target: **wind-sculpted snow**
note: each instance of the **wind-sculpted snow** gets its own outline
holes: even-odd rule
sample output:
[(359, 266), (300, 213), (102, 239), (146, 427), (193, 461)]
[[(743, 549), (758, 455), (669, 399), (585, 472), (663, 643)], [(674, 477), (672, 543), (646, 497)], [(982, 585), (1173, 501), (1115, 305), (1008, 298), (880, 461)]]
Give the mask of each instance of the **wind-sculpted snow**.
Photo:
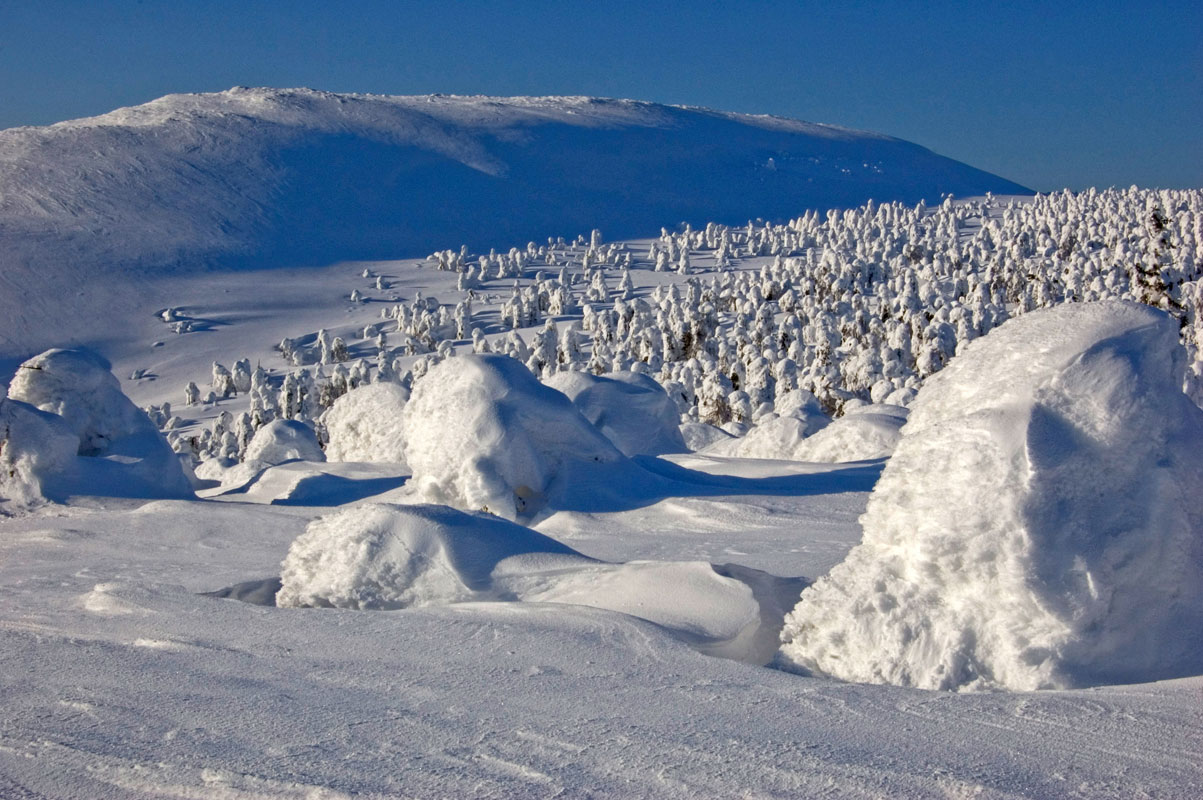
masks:
[(509, 519), (538, 512), (555, 492), (567, 491), (572, 478), (581, 478), (598, 465), (621, 461), (624, 457), (561, 393), (543, 385), (518, 361), (501, 355), (468, 355), (437, 364), (415, 387), (406, 409), (403, 426), (405, 460), (413, 470), (414, 489), (426, 500), (469, 510), (486, 510)]
[(566, 395), (584, 416), (627, 457), (641, 454), (652, 455), (683, 452), (687, 449), (679, 427), (679, 413), (661, 386), (648, 376), (627, 372), (615, 372), (601, 377), (582, 372), (560, 372), (545, 381), (547, 385)]
[(410, 395), (404, 387), (390, 382), (379, 382), (355, 388), (338, 398), (322, 417), (329, 441), (326, 446), (326, 456), (333, 461), (404, 462), (404, 445), (402, 429), (404, 409)]
[(46, 500), (44, 484), (71, 467), (79, 448), (79, 438), (62, 418), (11, 398), (0, 398), (0, 512), (23, 510), (40, 504)]
[(59, 332), (86, 333), (99, 322), (100, 306), (75, 301), (74, 286), (110, 291), (106, 275), (144, 276), (212, 266), (261, 267), (320, 264), (340, 260), (419, 256), (452, 242), (478, 247), (518, 245), (548, 235), (572, 235), (600, 225), (611, 236), (645, 235), (682, 221), (742, 223), (750, 218), (782, 219), (812, 208), (855, 206), (867, 200), (931, 201), (946, 193), (1025, 192), (1020, 186), (906, 142), (877, 134), (775, 118), (594, 98), (395, 97), (293, 90), (239, 88), (215, 94), (175, 95), (94, 118), (0, 131), (0, 262), (11, 285), (0, 311), (23, 322), (5, 331), (5, 350), (46, 346), (51, 330), (42, 316), (68, 306), (77, 313), (58, 320)]
[[(191, 497), (191, 487), (179, 460), (146, 413), (126, 398), (107, 361), (92, 351), (52, 349), (24, 362), (11, 381), (7, 397), (56, 416), (63, 424), (54, 426), (53, 441), (44, 445), (57, 451), (62, 436), (56, 431), (60, 428), (74, 436), (79, 457), (67, 465), (57, 456), (46, 461), (62, 468), (48, 473), (40, 466), (42, 490), (51, 489), (50, 496), (60, 499), (73, 494), (89, 494), (142, 497)], [(14, 420), (15, 425), (42, 424), (24, 414)]]
[(1197, 501), (1203, 489), (1203, 414), (1180, 390), (1184, 361), (1176, 323), (1164, 313), (1131, 303), (1068, 304), (1016, 318), (968, 347), (950, 366), (927, 381), (862, 518), (864, 540), (830, 574), (803, 592), (783, 631), (782, 661), (809, 672), (852, 680), (939, 689), (1041, 689), (1142, 681), (1196, 674), (1203, 669), (1203, 514)]
[(369, 610), (390, 610), (473, 601), (559, 602), (617, 611), (646, 619), (691, 639), (712, 644), (750, 637), (759, 625), (759, 608), (751, 589), (740, 581), (721, 576), (708, 563), (640, 561), (614, 565), (589, 558), (538, 532), (487, 514), (470, 515), (444, 506), (398, 506), (367, 503), (315, 520), (291, 547), (284, 562), (276, 605), (288, 607), (318, 606)]

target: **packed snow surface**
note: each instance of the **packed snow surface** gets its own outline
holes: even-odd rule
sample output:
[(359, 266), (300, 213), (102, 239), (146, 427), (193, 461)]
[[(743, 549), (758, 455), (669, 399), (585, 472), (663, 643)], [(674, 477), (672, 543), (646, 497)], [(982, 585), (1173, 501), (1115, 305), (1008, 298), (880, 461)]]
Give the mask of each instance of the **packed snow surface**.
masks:
[(402, 423), (405, 406), (409, 399), (409, 391), (398, 384), (390, 382), (378, 382), (355, 388), (337, 399), (322, 417), (329, 440), (326, 446), (326, 457), (333, 461), (404, 462), (403, 429)]
[(583, 478), (597, 465), (622, 461), (623, 455), (582, 415), (565, 395), (540, 383), (520, 361), (501, 355), (465, 355), (436, 365), (415, 387), (402, 422), (405, 460), (413, 471), (414, 488), (423, 499), (472, 511), (487, 510), (510, 520), (539, 511), (554, 493), (571, 491), (573, 480)]
[(1159, 311), (1131, 303), (1070, 304), (1017, 317), (978, 341), (923, 385), (899, 443), (863, 515), (864, 540), (831, 573), (803, 592), (783, 631), (782, 660), (808, 672), (852, 680), (936, 689), (1046, 689), (1153, 680), (1203, 672), (1203, 452), (1203, 413), (1182, 392), (1183, 353), (1174, 320)]
[(565, 394), (585, 417), (596, 427), (626, 456), (677, 453), (687, 450), (679, 426), (680, 416), (676, 406), (659, 383), (648, 376), (630, 372), (620, 371), (601, 376), (580, 372), (559, 372), (544, 381), (550, 387)]

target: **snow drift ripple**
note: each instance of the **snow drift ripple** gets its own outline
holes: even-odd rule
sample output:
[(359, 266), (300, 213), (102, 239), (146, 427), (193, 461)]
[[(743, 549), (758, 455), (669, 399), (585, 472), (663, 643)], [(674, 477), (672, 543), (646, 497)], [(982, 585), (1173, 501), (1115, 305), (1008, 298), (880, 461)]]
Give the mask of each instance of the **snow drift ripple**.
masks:
[(1143, 681), (1198, 673), (1203, 667), (1203, 513), (1197, 501), (1203, 486), (1203, 414), (1180, 390), (1184, 361), (1176, 324), (1164, 313), (1130, 303), (1072, 304), (1015, 318), (978, 341), (926, 383), (862, 518), (864, 540), (830, 574), (806, 590), (785, 623), (779, 661), (789, 668), (851, 680), (938, 689), (1039, 689)]

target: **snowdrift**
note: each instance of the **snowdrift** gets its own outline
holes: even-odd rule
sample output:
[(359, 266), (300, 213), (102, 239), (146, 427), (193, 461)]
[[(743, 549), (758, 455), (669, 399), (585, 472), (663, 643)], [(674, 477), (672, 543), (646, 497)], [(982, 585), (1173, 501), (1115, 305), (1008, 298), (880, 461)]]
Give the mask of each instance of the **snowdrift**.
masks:
[(601, 376), (580, 372), (560, 372), (545, 380), (545, 384), (567, 396), (586, 419), (596, 427), (626, 456), (679, 453), (687, 450), (679, 425), (679, 413), (676, 406), (659, 383), (648, 376), (629, 372), (616, 372)]
[(759, 626), (759, 607), (748, 585), (719, 575), (707, 562), (639, 562), (612, 564), (591, 559), (543, 534), (490, 515), (468, 514), (443, 506), (364, 504), (315, 520), (291, 547), (283, 565), (276, 605), (284, 607), (333, 607), (367, 610), (389, 610), (468, 601), (492, 600), (569, 603), (623, 612), (655, 622), (683, 636), (723, 642), (749, 635)]
[(973, 343), (921, 389), (900, 442), (870, 498), (863, 520), (864, 540), (830, 574), (803, 592), (782, 633), (781, 662), (787, 666), (849, 680), (939, 689), (1044, 689), (1151, 680), (1203, 672), (1203, 443), (1203, 414), (1181, 391), (1184, 362), (1176, 323), (1161, 312), (1131, 303), (1075, 304), (1023, 315)]
[(398, 384), (387, 382), (378, 382), (357, 387), (339, 398), (321, 417), (329, 438), (325, 455), (332, 461), (389, 462), (404, 463), (402, 422), (405, 406), (409, 399), (409, 391)]
[(540, 510), (555, 492), (569, 489), (574, 480), (586, 478), (595, 465), (623, 461), (623, 455), (579, 413), (565, 395), (540, 383), (521, 362), (503, 355), (464, 355), (437, 364), (414, 387), (402, 424), (405, 460), (412, 469), (415, 489), (423, 499), (472, 511), (485, 510), (511, 520)]
[(10, 283), (0, 307), (9, 324), (0, 336), (0, 355), (20, 355), (88, 332), (119, 303), (131, 306), (127, 286), (110, 282), (117, 271), (127, 280), (175, 270), (309, 265), (337, 261), (424, 256), (436, 248), (520, 245), (552, 235), (573, 236), (599, 226), (610, 238), (655, 234), (663, 226), (787, 218), (811, 208), (851, 207), (868, 200), (935, 201), (943, 194), (1027, 193), (1022, 187), (896, 138), (785, 119), (585, 97), (510, 98), (435, 96), (397, 97), (312, 91), (237, 88), (214, 94), (174, 95), (93, 118), (0, 131), (0, 266)]
[(901, 437), (901, 428), (906, 423), (909, 412), (907, 408), (883, 403), (868, 405), (850, 409), (842, 416), (800, 443), (793, 449), (791, 457), (795, 460), (832, 463), (887, 458), (893, 453)]
[[(6, 416), (12, 430), (19, 430), (26, 422), (42, 433), (17, 433), (17, 440), (35, 440), (40, 436), (47, 438), (46, 447), (58, 453), (67, 433), (74, 437), (79, 458), (68, 464), (56, 455), (40, 460), (46, 466), (37, 468), (43, 490), (53, 485), (54, 495), (83, 494), (140, 497), (190, 497), (193, 491), (179, 460), (148, 416), (125, 396), (106, 359), (88, 350), (51, 349), (21, 364), (10, 384), (7, 397), (57, 417), (61, 425), (16, 409)], [(54, 472), (48, 472), (50, 463), (58, 466)]]

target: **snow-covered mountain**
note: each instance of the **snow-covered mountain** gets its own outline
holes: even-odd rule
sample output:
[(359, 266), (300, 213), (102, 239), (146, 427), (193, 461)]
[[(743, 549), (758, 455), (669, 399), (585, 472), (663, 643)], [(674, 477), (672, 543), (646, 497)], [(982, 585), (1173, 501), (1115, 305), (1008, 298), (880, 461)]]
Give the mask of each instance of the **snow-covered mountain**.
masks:
[(300, 266), (343, 260), (425, 255), (435, 248), (513, 244), (602, 227), (608, 238), (649, 234), (682, 221), (741, 223), (751, 218), (781, 219), (811, 208), (854, 206), (866, 201), (938, 199), (941, 194), (1026, 193), (1016, 184), (888, 136), (779, 118), (586, 97), (513, 98), (336, 94), (315, 91), (235, 88), (222, 93), (177, 95), (87, 119), (0, 131), (0, 312), (9, 322), (0, 334), (0, 355), (14, 356), (64, 340), (87, 339), (97, 316), (124, 312), (129, 294), (150, 291), (142, 282), (180, 269)]

